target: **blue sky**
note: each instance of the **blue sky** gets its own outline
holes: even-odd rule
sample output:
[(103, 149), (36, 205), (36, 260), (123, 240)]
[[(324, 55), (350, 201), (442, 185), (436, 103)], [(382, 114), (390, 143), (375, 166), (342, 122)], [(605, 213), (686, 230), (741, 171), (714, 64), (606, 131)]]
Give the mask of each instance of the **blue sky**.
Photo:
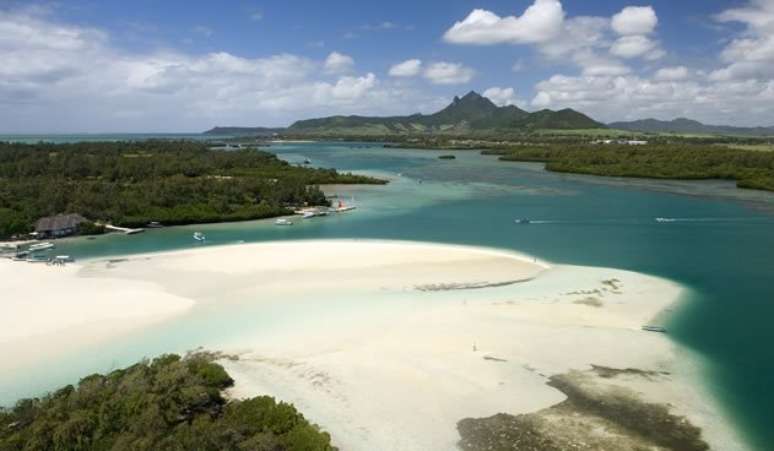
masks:
[(477, 1), (473, 0), (364, 2), (342, 1), (223, 1), (73, 1), (59, 2), (0, 1), (0, 132), (87, 132), (198, 131), (214, 125), (286, 125), (296, 119), (332, 114), (403, 114), (434, 111), (470, 89), (482, 92), (498, 104), (515, 104), (528, 110), (573, 107), (603, 121), (649, 117), (668, 119), (684, 115), (707, 122), (774, 126), (774, 0), (631, 1), (541, 0)]

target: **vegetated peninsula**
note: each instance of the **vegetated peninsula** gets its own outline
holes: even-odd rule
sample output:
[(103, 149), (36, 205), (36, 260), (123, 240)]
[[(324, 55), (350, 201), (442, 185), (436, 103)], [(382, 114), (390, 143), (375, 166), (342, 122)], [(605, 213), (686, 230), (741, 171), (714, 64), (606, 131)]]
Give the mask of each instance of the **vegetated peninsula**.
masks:
[(258, 150), (223, 151), (210, 149), (206, 142), (152, 140), (136, 142), (84, 142), (72, 144), (22, 144), (0, 143), (0, 239), (32, 232), (35, 223), (41, 218), (65, 213), (78, 214), (91, 221), (130, 227), (143, 226), (151, 222), (171, 225), (248, 220), (289, 214), (294, 206), (311, 205), (328, 205), (328, 201), (318, 186), (322, 184), (364, 184), (385, 183), (380, 180), (352, 174), (343, 174), (331, 169), (318, 169), (297, 167), (279, 159), (276, 155)]
[(717, 146), (685, 143), (645, 144), (589, 144), (570, 145), (515, 146), (493, 150), (487, 150), (483, 153), (500, 155), (500, 159), (506, 161), (533, 161), (546, 162), (546, 169), (550, 171), (608, 176), (698, 180), (703, 179), (722, 179), (735, 180), (738, 187), (774, 191), (774, 152), (769, 152), (735, 149)]
[(0, 449), (7, 450), (194, 450), (309, 450), (320, 451), (333, 450), (329, 435), (310, 423), (292, 405), (276, 401), (266, 395), (244, 400), (226, 400), (221, 392), (234, 384), (233, 380), (220, 365), (213, 362), (215, 355), (201, 353), (186, 356), (166, 355), (103, 375), (94, 374), (81, 379), (77, 386), (69, 385), (41, 398), (19, 400), (13, 408), (0, 410)]
[(630, 131), (650, 133), (693, 134), (696, 135), (720, 135), (743, 136), (774, 136), (774, 126), (768, 127), (739, 127), (723, 125), (708, 125), (691, 119), (683, 118), (677, 118), (671, 121), (667, 121), (652, 119), (646, 119), (624, 122), (614, 122), (607, 125), (611, 128)]

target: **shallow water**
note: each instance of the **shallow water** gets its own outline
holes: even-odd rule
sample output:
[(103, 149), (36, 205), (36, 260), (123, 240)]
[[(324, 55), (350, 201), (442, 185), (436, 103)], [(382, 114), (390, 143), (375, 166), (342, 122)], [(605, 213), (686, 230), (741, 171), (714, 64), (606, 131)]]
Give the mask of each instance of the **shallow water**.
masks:
[[(758, 450), (774, 442), (774, 431), (770, 427), (774, 394), (768, 384), (774, 380), (774, 329), (769, 325), (774, 315), (774, 194), (737, 190), (728, 182), (653, 182), (546, 173), (539, 164), (506, 163), (471, 152), (453, 152), (458, 159), (441, 162), (436, 151), (386, 150), (376, 145), (314, 143), (276, 145), (270, 149), (293, 163), (309, 158), (314, 165), (363, 172), (390, 178), (393, 182), (384, 187), (339, 187), (328, 190), (359, 206), (355, 211), (333, 217), (297, 220), (293, 227), (278, 227), (266, 221), (160, 229), (134, 236), (103, 236), (93, 240), (79, 239), (61, 241), (56, 252), (85, 258), (187, 248), (199, 245), (191, 238), (194, 231), (205, 232), (208, 245), (273, 240), (325, 238), (371, 238), (416, 240), (480, 245), (512, 249), (558, 263), (615, 267), (669, 278), (689, 287), (690, 296), (669, 320), (670, 335), (708, 360), (708, 382), (712, 390)], [(183, 329), (160, 327), (108, 349), (96, 349), (76, 365), (51, 362), (51, 368), (66, 368), (73, 379), (84, 373), (79, 368), (104, 371), (140, 356), (184, 349), (217, 333), (212, 331), (234, 318), (213, 318), (195, 313)], [(219, 342), (238, 339), (218, 330)], [(516, 225), (516, 218), (531, 218), (532, 224)], [(347, 300), (340, 300), (341, 311), (347, 310)], [(670, 222), (657, 222), (654, 218), (670, 218)], [(33, 386), (46, 386), (44, 378)]]

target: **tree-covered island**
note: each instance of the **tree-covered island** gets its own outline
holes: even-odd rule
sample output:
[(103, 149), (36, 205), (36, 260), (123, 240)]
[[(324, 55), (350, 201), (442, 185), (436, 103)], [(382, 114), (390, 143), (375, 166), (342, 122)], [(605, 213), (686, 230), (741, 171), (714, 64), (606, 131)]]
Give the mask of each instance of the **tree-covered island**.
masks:
[(198, 353), (182, 357), (175, 355), (166, 355), (103, 375), (94, 374), (81, 379), (76, 386), (69, 385), (40, 398), (19, 400), (14, 407), (0, 410), (0, 451), (55, 451), (102, 450), (123, 451), (247, 450), (256, 451), (333, 451), (329, 435), (310, 423), (291, 405), (263, 396), (242, 400), (226, 400), (222, 392), (234, 383), (223, 367), (214, 362), (214, 354)]
[(319, 186), (327, 184), (379, 184), (385, 181), (328, 169), (303, 168), (292, 165), (267, 152), (255, 150), (213, 150), (204, 142), (151, 140), (133, 142), (83, 142), (71, 144), (38, 143), (34, 144), (0, 143), (0, 239), (30, 233), (39, 218), (64, 213), (76, 213), (90, 220), (128, 227), (140, 227), (152, 222), (170, 225), (250, 220), (289, 214), (294, 206), (329, 204)]

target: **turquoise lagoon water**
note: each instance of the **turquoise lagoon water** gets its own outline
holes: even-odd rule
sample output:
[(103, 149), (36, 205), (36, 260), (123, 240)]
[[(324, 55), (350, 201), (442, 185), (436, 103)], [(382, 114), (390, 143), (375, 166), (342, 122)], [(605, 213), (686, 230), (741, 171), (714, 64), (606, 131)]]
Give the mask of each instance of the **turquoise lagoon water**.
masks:
[[(774, 326), (774, 194), (737, 190), (728, 182), (657, 182), (565, 175), (545, 172), (539, 164), (506, 163), (472, 152), (453, 152), (458, 159), (441, 162), (434, 151), (388, 150), (376, 145), (354, 145), (343, 142), (275, 145), (272, 150), (292, 163), (310, 159), (314, 165), (373, 174), (391, 179), (389, 186), (328, 188), (350, 202), (354, 198), (359, 210), (334, 217), (300, 221), (294, 227), (276, 227), (269, 221), (168, 228), (133, 236), (110, 235), (91, 240), (76, 239), (59, 242), (57, 251), (83, 259), (195, 247), (192, 232), (206, 232), (208, 245), (275, 240), (333, 238), (403, 239), (490, 246), (515, 250), (558, 263), (615, 267), (673, 279), (689, 288), (686, 300), (668, 320), (669, 335), (704, 358), (709, 387), (757, 450), (774, 443), (771, 421), (774, 408)], [(11, 393), (29, 395), (64, 381), (74, 381), (88, 371), (105, 371), (147, 356), (234, 341), (251, 328), (271, 327), (279, 321), (268, 311), (255, 311), (251, 320), (234, 318), (214, 309), (121, 340), (109, 346), (80, 353), (75, 366), (71, 355), (49, 363), (49, 375), (1, 380), (12, 381)], [(341, 299), (327, 307), (329, 315), (355, 308), (356, 299)], [(531, 218), (533, 224), (517, 225), (514, 219)], [(312, 300), (302, 305), (305, 312), (315, 308)], [(672, 222), (656, 222), (657, 217), (672, 218)], [(56, 372), (56, 384), (50, 378)]]

